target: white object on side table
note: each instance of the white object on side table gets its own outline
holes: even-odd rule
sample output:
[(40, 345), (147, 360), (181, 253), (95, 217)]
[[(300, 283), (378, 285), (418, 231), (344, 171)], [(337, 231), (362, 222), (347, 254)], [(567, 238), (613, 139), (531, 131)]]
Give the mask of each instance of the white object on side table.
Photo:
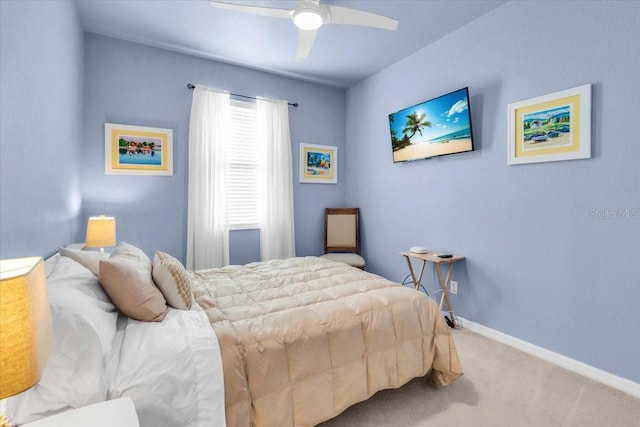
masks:
[(139, 422), (133, 402), (129, 397), (125, 397), (97, 403), (73, 410), (65, 412), (22, 425), (22, 427), (84, 427), (88, 426), (95, 427), (139, 427)]
[(424, 254), (429, 252), (429, 250), (425, 247), (419, 246), (415, 246), (410, 248), (410, 252), (413, 253), (417, 253)]

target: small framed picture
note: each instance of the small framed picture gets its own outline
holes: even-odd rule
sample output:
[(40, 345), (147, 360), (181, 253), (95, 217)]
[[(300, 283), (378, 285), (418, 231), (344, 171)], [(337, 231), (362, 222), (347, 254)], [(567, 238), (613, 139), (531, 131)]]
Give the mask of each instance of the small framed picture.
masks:
[(316, 145), (300, 143), (300, 183), (314, 183), (337, 184), (337, 147), (333, 146)]
[(105, 123), (105, 174), (126, 175), (152, 175), (173, 176), (172, 129), (155, 128), (108, 123)]
[(591, 86), (589, 84), (514, 103), (508, 105), (508, 165), (520, 164), (591, 158)]

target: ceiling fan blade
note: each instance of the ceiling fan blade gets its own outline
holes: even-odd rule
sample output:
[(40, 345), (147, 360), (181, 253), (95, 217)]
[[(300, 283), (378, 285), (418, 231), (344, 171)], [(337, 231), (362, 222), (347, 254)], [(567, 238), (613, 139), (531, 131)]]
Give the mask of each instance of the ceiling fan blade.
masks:
[(307, 57), (314, 43), (317, 34), (317, 30), (306, 30), (298, 29), (298, 43), (296, 56), (296, 60), (301, 60)]
[(275, 8), (270, 8), (254, 6), (251, 6), (240, 4), (223, 2), (219, 1), (209, 0), (210, 5), (217, 8), (233, 11), (258, 15), (274, 17), (281, 18), (290, 18), (291, 10)]
[(328, 13), (327, 23), (336, 24), (340, 24), (355, 25), (378, 28), (394, 31), (398, 26), (398, 21), (381, 15), (354, 9), (331, 5), (321, 5)]

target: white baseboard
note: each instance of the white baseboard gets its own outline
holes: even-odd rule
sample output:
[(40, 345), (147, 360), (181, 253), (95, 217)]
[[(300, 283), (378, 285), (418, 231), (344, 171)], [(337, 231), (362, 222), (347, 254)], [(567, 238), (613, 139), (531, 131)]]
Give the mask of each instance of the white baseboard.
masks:
[(478, 334), (502, 343), (573, 372), (616, 389), (629, 394), (640, 399), (640, 384), (604, 371), (584, 363), (559, 354), (511, 336), (472, 321), (456, 316), (461, 322), (463, 327)]

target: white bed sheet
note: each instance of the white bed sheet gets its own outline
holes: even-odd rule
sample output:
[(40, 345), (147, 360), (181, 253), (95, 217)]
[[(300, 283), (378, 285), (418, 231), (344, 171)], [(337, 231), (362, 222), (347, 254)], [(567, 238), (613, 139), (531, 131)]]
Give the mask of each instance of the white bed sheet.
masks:
[(163, 322), (142, 322), (121, 316), (121, 322), (114, 340), (114, 346), (107, 362), (107, 371), (109, 399), (128, 396), (133, 400), (142, 427), (175, 427), (180, 426), (201, 427), (222, 427), (226, 425), (225, 412), (223, 369), (218, 341), (205, 313), (198, 305), (194, 304), (191, 311), (170, 309)]

